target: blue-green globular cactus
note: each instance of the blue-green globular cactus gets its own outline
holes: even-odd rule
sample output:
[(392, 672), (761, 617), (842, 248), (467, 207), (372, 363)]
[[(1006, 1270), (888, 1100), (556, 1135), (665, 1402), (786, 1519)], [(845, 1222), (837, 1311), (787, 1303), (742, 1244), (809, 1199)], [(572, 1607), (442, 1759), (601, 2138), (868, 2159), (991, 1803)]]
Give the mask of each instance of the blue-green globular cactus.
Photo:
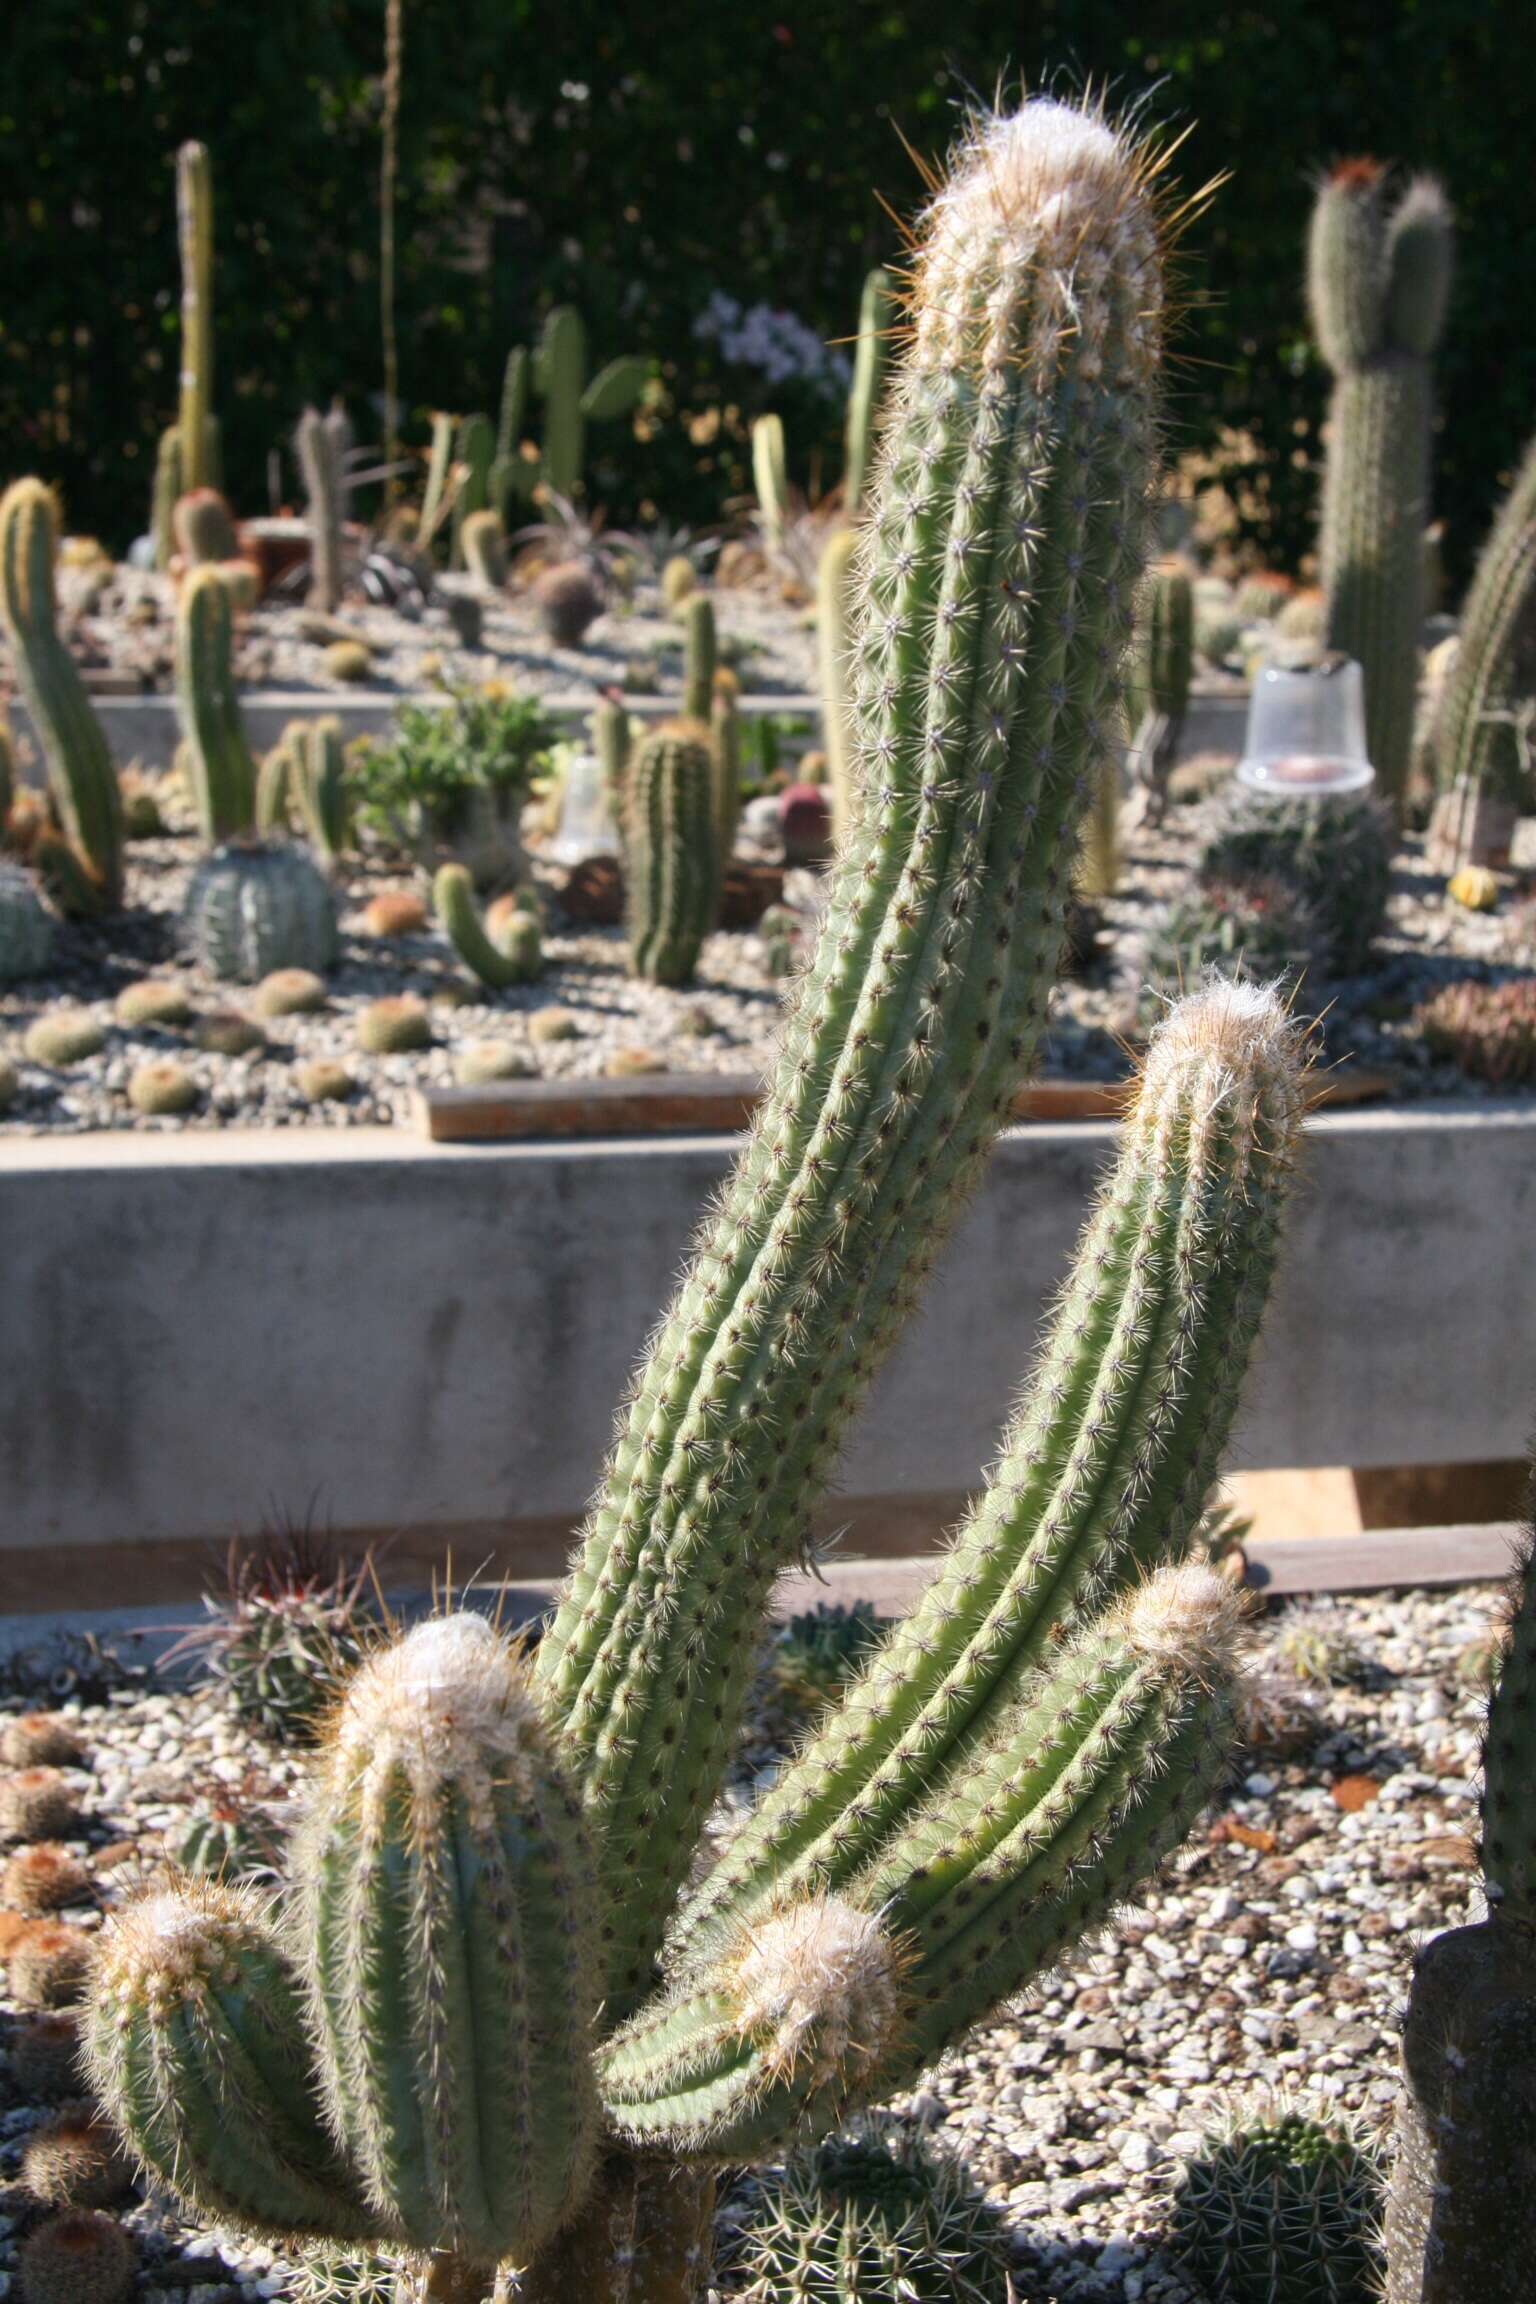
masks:
[(285, 841), (236, 840), (211, 849), (194, 872), (182, 910), (182, 938), (200, 967), (217, 980), (257, 984), (278, 969), (328, 970), (338, 954), (335, 903), (324, 875), (303, 848)]
[[(710, 2167), (829, 2132), (851, 2110), (913, 2076), (1114, 1910), (1188, 1826), (1226, 1761), (1241, 1614), (1230, 1587), (1188, 1558), (1268, 1284), (1302, 1099), (1297, 1032), (1271, 992), (1216, 984), (1177, 1009), (1153, 1045), (1121, 1150), (1003, 1458), (911, 1622), (889, 1632), (710, 1875), (692, 1876), (745, 1703), (776, 1570), (798, 1550), (844, 1429), (1004, 1119), (1042, 1028), (1077, 821), (1118, 728), (1117, 673), (1141, 560), (1161, 339), (1161, 228), (1150, 158), (1097, 111), (1045, 102), (976, 126), (923, 225), (907, 355), (882, 448), (853, 647), (861, 802), (760, 1121), (639, 1376), (570, 1585), (530, 1665), (460, 1618), (414, 1634), (364, 1667), (329, 1737), (291, 1891), (303, 1985), (265, 1969), (251, 1987), (310, 2076), (340, 2168), (288, 2150), (274, 2174), (293, 2225), (405, 2256), (401, 2294), (484, 2304), (499, 2255), (521, 2266), (520, 2298), (661, 2304), (705, 2288)], [(202, 2037), (207, 1979), (178, 1967), (177, 1946), (203, 1936), (172, 1907), (109, 1932), (92, 2028), (101, 2087), (143, 2154), (185, 2194), (229, 2202), (207, 2177), (213, 2057), (179, 2066), (162, 2043)], [(245, 1940), (231, 1943), (218, 2008), (244, 2010)], [(702, 871), (713, 852), (706, 765), (696, 815)], [(632, 822), (645, 786), (646, 746), (629, 771)]]
[(44, 973), (53, 954), (54, 923), (43, 905), (31, 876), (17, 864), (0, 861), (0, 983), (7, 983)]

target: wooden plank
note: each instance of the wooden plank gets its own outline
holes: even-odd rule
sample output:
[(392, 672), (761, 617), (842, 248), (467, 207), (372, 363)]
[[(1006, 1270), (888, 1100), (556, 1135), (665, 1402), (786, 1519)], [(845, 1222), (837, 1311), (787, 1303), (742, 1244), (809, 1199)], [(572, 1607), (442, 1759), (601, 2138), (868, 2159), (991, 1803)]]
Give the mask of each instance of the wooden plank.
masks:
[[(737, 1132), (748, 1124), (764, 1089), (754, 1074), (660, 1073), (619, 1080), (578, 1077), (502, 1082), (475, 1087), (427, 1088), (418, 1095), (417, 1122), (430, 1141), (441, 1143), (639, 1136), (675, 1133)], [(1134, 1088), (1131, 1079), (1105, 1082), (1043, 1077), (1018, 1091), (1010, 1109), (1011, 1122), (1093, 1120), (1119, 1117)], [(1388, 1094), (1392, 1083), (1385, 1074), (1342, 1071), (1318, 1078), (1309, 1097), (1312, 1106), (1358, 1103)]]

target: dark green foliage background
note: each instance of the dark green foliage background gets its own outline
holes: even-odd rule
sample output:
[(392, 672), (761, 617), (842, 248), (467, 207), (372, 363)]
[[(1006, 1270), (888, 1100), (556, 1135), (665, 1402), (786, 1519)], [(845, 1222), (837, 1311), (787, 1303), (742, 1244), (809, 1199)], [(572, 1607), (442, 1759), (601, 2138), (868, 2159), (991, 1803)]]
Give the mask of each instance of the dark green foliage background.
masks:
[[(1249, 506), (1254, 532), (1277, 564), (1293, 563), (1312, 535), (1315, 432), (1326, 384), (1305, 339), (1299, 271), (1311, 177), (1326, 158), (1367, 150), (1442, 172), (1460, 214), (1459, 269), (1443, 364), (1437, 493), (1458, 575), (1536, 413), (1536, 204), (1530, 197), (1529, 16), (1514, 0), (1293, 0), (1286, 10), (1137, 0), (927, 0), (782, 0), (779, 6), (672, 0), (656, 11), (584, 0), (406, 0), (400, 313), (403, 384), (422, 444), (426, 409), (492, 407), (505, 348), (556, 298), (577, 297), (591, 322), (594, 358), (640, 349), (661, 363), (669, 401), (648, 444), (615, 425), (593, 431), (592, 495), (625, 515), (650, 502), (677, 519), (709, 520), (745, 481), (744, 422), (774, 397), (758, 378), (720, 368), (691, 326), (712, 290), (787, 306), (827, 337), (852, 327), (863, 270), (898, 247), (877, 195), (909, 213), (918, 183), (895, 130), (938, 154), (968, 88), (993, 89), (999, 69), (1060, 69), (1135, 96), (1160, 83), (1159, 112), (1196, 123), (1182, 167), (1186, 184), (1227, 169), (1234, 179), (1191, 239), (1173, 447), (1201, 446), (1226, 422), (1250, 428), (1265, 452)], [(185, 136), (206, 138), (216, 161), (218, 394), (232, 491), (243, 509), (265, 508), (267, 460), (306, 400), (344, 392), (363, 428), (379, 382), (376, 183), (384, 0), (9, 0), (0, 29), (0, 479), (33, 468), (61, 484), (72, 522), (123, 543), (144, 525), (156, 431), (174, 409), (177, 335), (172, 153)], [(838, 410), (781, 392), (798, 478), (838, 470)], [(724, 424), (683, 420), (726, 404)]]

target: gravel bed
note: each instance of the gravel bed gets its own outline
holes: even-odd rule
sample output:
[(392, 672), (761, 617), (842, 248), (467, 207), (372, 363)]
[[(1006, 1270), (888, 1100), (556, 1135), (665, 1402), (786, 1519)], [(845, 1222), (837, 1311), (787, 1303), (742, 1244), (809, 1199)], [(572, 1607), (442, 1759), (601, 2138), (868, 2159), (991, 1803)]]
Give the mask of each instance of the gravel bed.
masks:
[[(173, 833), (129, 846), (126, 908), (103, 925), (61, 925), (49, 974), (0, 987), (0, 1052), (18, 1066), (20, 1092), (0, 1120), (0, 1134), (78, 1133), (107, 1129), (390, 1125), (410, 1119), (417, 1090), (453, 1084), (464, 1052), (476, 1043), (498, 1042), (530, 1077), (600, 1077), (616, 1063), (680, 1073), (763, 1073), (772, 1065), (784, 992), (756, 932), (717, 933), (705, 941), (695, 984), (676, 991), (628, 975), (622, 929), (572, 926), (559, 911), (555, 873), (531, 851), (546, 898), (545, 971), (539, 983), (495, 995), (467, 978), (437, 927), (388, 939), (366, 933), (368, 900), (388, 888), (426, 895), (425, 877), (374, 848), (337, 874), (342, 950), (321, 1011), (269, 1021), (266, 1045), (251, 1056), (213, 1055), (196, 1047), (196, 1019), (216, 1011), (250, 1011), (250, 989), (202, 980), (178, 952), (178, 914), (199, 849), (179, 818), (172, 780), (158, 784)], [(1499, 909), (1475, 914), (1451, 903), (1414, 837), (1399, 855), (1371, 972), (1326, 984), (1320, 1058), (1383, 1076), (1394, 1099), (1505, 1094), (1432, 1057), (1413, 1018), (1416, 1008), (1449, 981), (1529, 973), (1536, 960), (1536, 908), (1520, 875), (1502, 874)], [(1190, 888), (1202, 837), (1202, 811), (1174, 808), (1163, 827), (1131, 833), (1116, 894), (1098, 906), (1098, 932), (1054, 997), (1042, 1068), (1056, 1077), (1117, 1081), (1157, 1008), (1144, 992), (1146, 946), (1169, 906)], [(370, 1055), (358, 1045), (358, 1016), (374, 999), (414, 992), (432, 1009), (432, 1045), (414, 1054)], [(30, 1022), (59, 1004), (88, 1008), (108, 1033), (101, 1052), (63, 1068), (30, 1062), (22, 1045)], [(167, 1055), (182, 1061), (199, 1093), (185, 1116), (146, 1119), (129, 1104), (128, 1083), (138, 1063)], [(146, 975), (180, 982), (191, 998), (195, 1021), (186, 1027), (131, 1027), (117, 1022), (111, 1004), (125, 986)], [(789, 872), (783, 893), (809, 943), (825, 887), (818, 873)], [(309, 1101), (300, 1074), (316, 1058), (343, 1063), (352, 1085), (344, 1097)]]
[[(327, 670), (326, 649), (335, 639), (357, 639), (371, 651), (367, 688), (409, 693), (440, 679), (472, 685), (497, 677), (540, 696), (655, 682), (663, 694), (681, 689), (681, 627), (667, 616), (655, 583), (641, 583), (631, 601), (616, 600), (589, 628), (578, 648), (557, 648), (550, 642), (524, 592), (493, 592), (464, 577), (438, 576), (432, 600), (420, 620), (352, 597), (335, 616), (323, 617), (271, 595), (240, 621), (235, 649), (235, 673), (243, 686), (316, 691), (317, 700), (356, 691)], [(174, 591), (168, 578), (120, 565), (104, 587), (91, 572), (60, 570), (60, 625), (87, 674), (104, 674), (142, 691), (168, 691), (174, 683)], [(815, 643), (805, 607), (784, 601), (768, 585), (710, 586), (716, 613), (719, 652), (752, 694), (803, 694), (816, 692)], [(446, 603), (468, 600), (478, 605), (482, 619), (479, 643), (471, 649), (460, 642)]]
[[(1093, 1952), (1053, 1978), (1028, 2011), (988, 2028), (896, 2110), (960, 2153), (1005, 2218), (1018, 2252), (1020, 2304), (1199, 2304), (1158, 2250), (1162, 2205), (1172, 2172), (1222, 2110), (1280, 2086), (1319, 2096), (1383, 2128), (1395, 2095), (1395, 2032), (1414, 1944), (1475, 1908), (1474, 1784), (1481, 1694), (1464, 1661), (1486, 1632), (1494, 1595), (1488, 1587), (1326, 1603), (1330, 1628), (1350, 1642), (1357, 1664), (1350, 1683), (1304, 1694), (1279, 1655), (1288, 1616), (1270, 1617), (1259, 1634), (1259, 1665), (1301, 1718), (1283, 1749), (1256, 1743), (1239, 1760), (1232, 1783), (1177, 1863)], [(148, 1876), (163, 1840), (187, 1809), (224, 1793), (282, 1815), (303, 1765), (255, 1741), (210, 1693), (123, 1691), (101, 1704), (68, 1707), (93, 1764), (72, 1777), (86, 1818), (75, 1850), (89, 1856), (108, 1906)], [(226, 2233), (193, 2233), (158, 2196), (128, 2212), (144, 2253), (142, 2297), (151, 2304), (221, 2304), (293, 2293), (281, 2260)], [(0, 2065), (0, 2185), (13, 2173), (40, 2108), (22, 2101)], [(0, 2295), (7, 2294), (17, 2245), (34, 2213), (13, 2181), (0, 2192)], [(96, 1907), (67, 1916), (86, 1928), (100, 1925)], [(3, 2001), (6, 2033), (18, 2012)]]

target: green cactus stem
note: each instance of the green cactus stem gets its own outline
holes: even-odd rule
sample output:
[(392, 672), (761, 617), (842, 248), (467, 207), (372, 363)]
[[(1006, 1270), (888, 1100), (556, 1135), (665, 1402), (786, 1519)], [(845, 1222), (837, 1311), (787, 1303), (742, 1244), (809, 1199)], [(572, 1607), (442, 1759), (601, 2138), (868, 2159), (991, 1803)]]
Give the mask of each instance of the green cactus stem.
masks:
[(851, 521), (859, 515), (872, 469), (878, 421), (888, 365), (896, 303), (889, 275), (881, 268), (867, 274), (862, 294), (859, 326), (845, 432), (846, 455), (843, 488), (845, 516)]
[(183, 492), (179, 426), (173, 425), (163, 429), (158, 442), (153, 490), (150, 531), (154, 550), (154, 566), (159, 573), (167, 573), (176, 549), (174, 526), (175, 506)]
[(434, 906), (439, 920), (460, 958), (480, 982), (496, 990), (536, 981), (543, 968), (542, 941), (538, 920), (530, 912), (514, 910), (507, 914), (499, 932), (493, 936), (482, 916), (469, 870), (460, 865), (444, 864), (432, 883)]
[(781, 542), (789, 509), (789, 495), (784, 427), (780, 416), (770, 413), (759, 417), (753, 422), (751, 435), (754, 485), (758, 501), (761, 530), (769, 550), (775, 551)]
[(719, 864), (713, 805), (713, 765), (706, 731), (696, 722), (684, 721), (666, 725), (644, 741), (629, 768), (624, 825), (626, 931), (631, 972), (655, 984), (682, 985), (692, 980), (703, 941), (718, 910)]
[(490, 483), (496, 450), (494, 431), (487, 416), (473, 415), (465, 418), (458, 427), (454, 448), (455, 485), (452, 504), (450, 566), (461, 571), (465, 565), (463, 529), (466, 518), (484, 512), (491, 502)]
[(306, 838), (326, 863), (332, 865), (351, 844), (351, 798), (341, 720), (328, 714), (316, 720), (292, 724), (284, 737), (290, 760), (288, 785), (297, 802)]
[(218, 476), (210, 461), (209, 421), (212, 413), (212, 317), (213, 203), (210, 156), (204, 144), (189, 140), (177, 153), (177, 221), (182, 283), (180, 392), (178, 424), (181, 492), (218, 484)]
[(456, 424), (455, 416), (444, 412), (435, 412), (432, 417), (432, 427), (428, 466), (418, 532), (423, 545), (430, 544), (449, 502)]
[(588, 381), (586, 331), (580, 314), (571, 306), (560, 306), (548, 314), (533, 364), (533, 380), (545, 406), (542, 476), (549, 488), (570, 503), (582, 493), (585, 465), (585, 429), (588, 421), (610, 421), (631, 413), (639, 401), (649, 375), (649, 363), (636, 356), (619, 356)]
[(305, 410), (295, 434), (295, 449), (306, 492), (311, 561), (308, 601), (313, 608), (329, 615), (340, 600), (344, 466), (344, 414), (339, 425), (312, 407)]
[(173, 532), (180, 555), (193, 566), (212, 565), (225, 566), (236, 560), (239, 548), (236, 528), (227, 502), (215, 488), (199, 487), (179, 497), (172, 514)]
[(828, 540), (819, 559), (816, 613), (817, 656), (822, 707), (823, 740), (826, 753), (834, 832), (839, 846), (848, 838), (856, 795), (855, 763), (858, 735), (852, 704), (852, 652), (858, 580), (858, 537), (852, 528), (839, 528)]
[(722, 893), (735, 849), (742, 808), (741, 777), (741, 723), (734, 686), (722, 686), (717, 682), (710, 713), (710, 745), (713, 769), (712, 786), (712, 813), (716, 838), (718, 878)]
[(1530, 796), (1515, 714), (1536, 689), (1536, 442), (1531, 440), (1477, 562), (1461, 619), (1450, 672), (1442, 687), (1432, 726), (1435, 779), (1442, 790), (1464, 787), (1527, 806)]
[(683, 603), (682, 616), (685, 650), (682, 712), (684, 718), (707, 723), (711, 716), (717, 655), (716, 627), (713, 607), (707, 595), (695, 593)]
[(506, 537), (502, 516), (498, 510), (486, 508), (468, 513), (460, 525), (460, 545), (466, 570), (478, 583), (491, 590), (498, 590), (506, 583), (508, 568)]
[(525, 347), (514, 347), (506, 360), (499, 406), (495, 454), (490, 477), (490, 503), (506, 525), (510, 518), (513, 503), (531, 495), (539, 471), (535, 462), (521, 454), (531, 380), (531, 360)]
[(244, 733), (233, 670), (231, 596), (216, 565), (195, 568), (182, 585), (177, 604), (176, 637), (176, 681), (178, 716), (187, 750), (186, 768), (201, 837), (211, 845), (254, 827), (257, 772)]
[(52, 493), (39, 479), (25, 478), (14, 483), (0, 500), (0, 609), (15, 672), (46, 767), (51, 798), (64, 832), (64, 865), (57, 884), (69, 888), (70, 909), (94, 915), (117, 909), (122, 896), (124, 841), (121, 791), (106, 742), (70, 652), (59, 638), (55, 618), (54, 568), (58, 536), (58, 513)]
[(1453, 226), (1444, 194), (1431, 178), (1416, 178), (1390, 206), (1386, 173), (1373, 161), (1350, 161), (1337, 168), (1320, 189), (1312, 218), (1308, 262), (1308, 295), (1317, 342), (1334, 378), (1324, 485), (1321, 554), (1328, 645), (1360, 661), (1364, 676), (1368, 749), (1384, 798), (1400, 810), (1408, 777), (1423, 600), (1422, 536), (1429, 520), (1432, 357), (1440, 335), (1449, 286)]
[(601, 769), (610, 814), (616, 828), (622, 828), (625, 816), (628, 766), (631, 738), (630, 716), (621, 701), (606, 696), (600, 701), (593, 714), (592, 727), (593, 746)]
[(522, 1663), (481, 1618), (463, 1615), (429, 1623), (363, 1667), (342, 1702), (295, 1862), (327, 2117), (387, 2222), (412, 2245), (491, 2266), (505, 2256), (523, 2263), (579, 2203), (592, 2172), (597, 2113), (587, 2041), (599, 1998), (591, 1859), (577, 1801), (558, 1775)]
[(909, 358), (895, 391), (871, 516), (872, 560), (858, 643), (859, 818), (756, 1136), (640, 1379), (582, 1555), (537, 1667), (566, 1716), (566, 1745), (604, 1829), (616, 1909), (609, 2003), (623, 2013), (645, 1987), (665, 1912), (719, 1779), (741, 1699), (739, 1663), (776, 1568), (793, 1553), (842, 1431), (983, 1161), (1044, 1027), (1044, 983), (1058, 950), (1074, 828), (1119, 714), (1115, 678), (1141, 563), (1159, 334), (1156, 218), (1134, 157), (1106, 125), (1065, 106), (1033, 104), (989, 129), (933, 206), (915, 285)]

